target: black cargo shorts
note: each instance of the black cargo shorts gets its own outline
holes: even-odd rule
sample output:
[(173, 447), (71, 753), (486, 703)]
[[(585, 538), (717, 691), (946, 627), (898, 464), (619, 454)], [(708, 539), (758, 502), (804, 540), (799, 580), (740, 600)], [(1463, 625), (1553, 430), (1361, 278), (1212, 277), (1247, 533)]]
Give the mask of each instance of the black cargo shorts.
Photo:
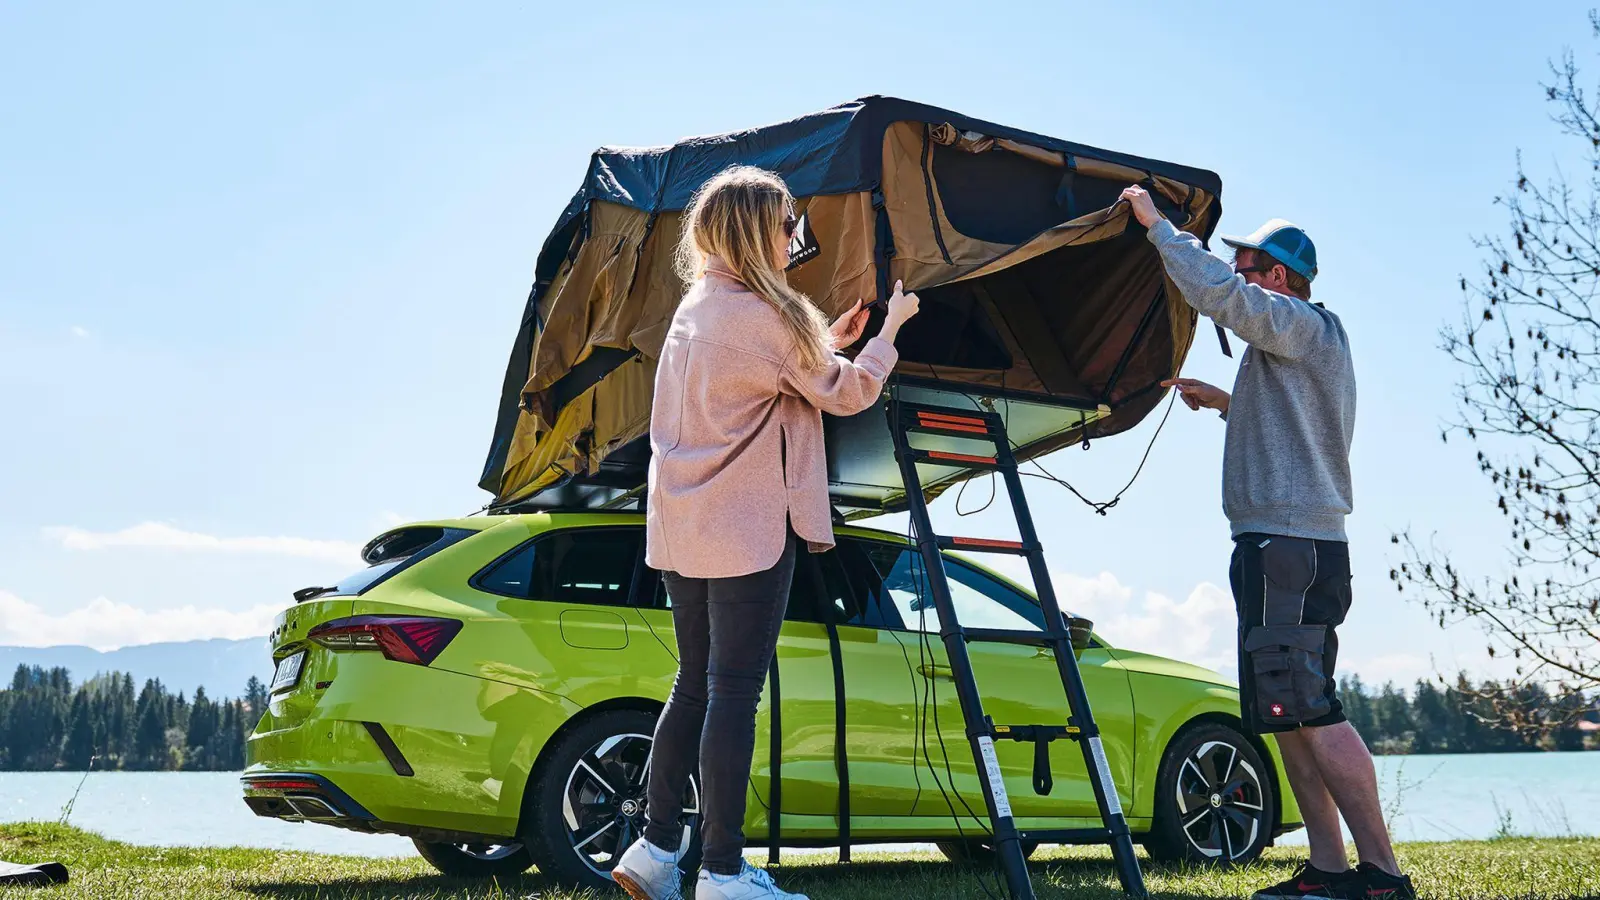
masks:
[(1351, 602), (1349, 549), (1346, 543), (1254, 533), (1236, 536), (1229, 575), (1238, 613), (1239, 676), (1243, 722), (1256, 734), (1282, 732), (1299, 728), (1331, 725), (1347, 721), (1336, 692), (1334, 672), (1338, 647), (1336, 627), (1344, 621)]

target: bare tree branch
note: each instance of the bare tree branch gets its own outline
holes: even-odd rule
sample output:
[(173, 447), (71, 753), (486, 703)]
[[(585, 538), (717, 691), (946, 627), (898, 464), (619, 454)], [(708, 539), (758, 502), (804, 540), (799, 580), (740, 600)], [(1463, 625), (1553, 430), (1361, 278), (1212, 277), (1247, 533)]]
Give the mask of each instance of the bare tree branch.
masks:
[[(1542, 180), (1531, 177), (1519, 153), (1512, 190), (1495, 200), (1507, 213), (1507, 233), (1474, 240), (1482, 256), (1478, 274), (1460, 278), (1461, 321), (1441, 331), (1440, 347), (1462, 372), (1456, 387), (1456, 412), (1440, 437), (1465, 437), (1475, 448), (1480, 473), (1492, 484), (1507, 536), (1504, 570), (1468, 576), (1443, 549), (1419, 545), (1408, 532), (1393, 536), (1403, 558), (1390, 574), (1398, 589), (1416, 596), (1442, 625), (1469, 620), (1486, 630), (1490, 655), (1510, 655), (1518, 677), (1494, 689), (1495, 710), (1518, 728), (1552, 728), (1554, 714), (1529, 715), (1526, 698), (1600, 689), (1600, 309), (1600, 108), (1581, 87), (1575, 56), (1567, 50), (1541, 86), (1554, 124), (1583, 165), (1583, 175), (1569, 174), (1558, 164)], [(1580, 715), (1589, 704), (1568, 704), (1566, 714)], [(1590, 11), (1591, 28), (1600, 35), (1600, 14)]]

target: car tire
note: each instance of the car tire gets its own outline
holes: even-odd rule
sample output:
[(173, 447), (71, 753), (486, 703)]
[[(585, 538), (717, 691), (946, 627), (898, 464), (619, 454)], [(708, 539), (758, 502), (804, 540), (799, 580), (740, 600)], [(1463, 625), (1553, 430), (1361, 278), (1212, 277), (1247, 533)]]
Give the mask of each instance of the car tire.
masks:
[(511, 878), (521, 874), (533, 866), (534, 861), (524, 843), (512, 841), (502, 844), (457, 844), (430, 842), (414, 837), (413, 842), (421, 856), (442, 874), (465, 879), (490, 879)]
[[(602, 889), (615, 887), (609, 873), (622, 852), (642, 834), (645, 818), (645, 786), (656, 715), (640, 710), (610, 710), (580, 719), (545, 749), (531, 779), (525, 800), (522, 828), (525, 843), (541, 873), (559, 884)], [(699, 859), (699, 792), (697, 779), (692, 777), (685, 796), (685, 834), (689, 839), (688, 850), (679, 866), (686, 874), (696, 870)]]
[(1152, 828), (1143, 840), (1151, 859), (1221, 866), (1239, 865), (1255, 859), (1272, 839), (1276, 806), (1273, 774), (1249, 738), (1233, 726), (1207, 721), (1186, 726), (1169, 742), (1158, 771)]
[[(958, 865), (985, 868), (993, 868), (996, 862), (997, 854), (992, 844), (986, 840), (970, 839), (942, 841), (936, 843), (937, 848), (949, 861)], [(1040, 841), (1024, 840), (1021, 843), (1025, 859), (1030, 858), (1040, 845)]]

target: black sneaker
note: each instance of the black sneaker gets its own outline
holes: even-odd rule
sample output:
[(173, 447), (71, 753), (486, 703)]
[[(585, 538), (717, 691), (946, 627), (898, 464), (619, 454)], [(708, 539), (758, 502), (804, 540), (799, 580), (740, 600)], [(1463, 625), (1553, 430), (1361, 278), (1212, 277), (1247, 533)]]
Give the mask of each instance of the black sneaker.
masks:
[(1353, 900), (1367, 896), (1360, 892), (1363, 885), (1356, 869), (1335, 873), (1321, 870), (1305, 862), (1289, 879), (1256, 892), (1252, 900)]
[(1416, 900), (1416, 893), (1410, 877), (1405, 875), (1391, 875), (1371, 863), (1363, 863), (1354, 871), (1362, 892), (1357, 895), (1365, 900)]

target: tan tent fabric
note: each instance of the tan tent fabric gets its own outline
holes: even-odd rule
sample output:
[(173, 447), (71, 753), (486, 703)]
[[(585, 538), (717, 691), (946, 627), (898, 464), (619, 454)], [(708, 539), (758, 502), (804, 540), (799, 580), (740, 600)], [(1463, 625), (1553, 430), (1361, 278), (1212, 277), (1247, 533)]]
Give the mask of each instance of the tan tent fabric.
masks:
[(586, 458), (579, 450), (580, 437), (593, 428), (593, 402), (573, 402), (566, 406), (553, 424), (548, 424), (535, 414), (525, 411), (521, 414), (501, 482), (501, 496), (508, 502), (530, 495), (568, 474), (581, 471), (580, 462)]
[(542, 311), (544, 323), (536, 348), (525, 393), (532, 394), (545, 389), (587, 356), (595, 346), (625, 347), (618, 337), (628, 332), (623, 320), (636, 317), (623, 301), (633, 285), (638, 246), (644, 235), (649, 217), (641, 212), (612, 203), (596, 202), (591, 207), (589, 234), (583, 240), (577, 256), (549, 292), (549, 300)]
[(873, 257), (874, 213), (870, 195), (865, 193), (815, 196), (800, 204), (818, 238), (821, 254), (788, 273), (790, 284), (808, 295), (831, 318), (843, 313), (858, 299), (870, 302), (876, 297), (876, 270)]
[[(1163, 395), (1153, 384), (1178, 370), (1192, 342), (1196, 319), (1161, 272), (1152, 247), (1129, 240), (1129, 214), (1121, 204), (1080, 212), (1017, 243), (964, 235), (951, 221), (933, 152), (1014, 156), (1100, 183), (1098, 197), (1114, 183), (1153, 184), (1188, 231), (1208, 235), (1215, 198), (1205, 190), (1125, 165), (958, 129), (949, 123), (898, 121), (883, 130), (881, 190), (893, 241), (887, 275), (924, 294), (924, 314), (902, 331), (901, 375), (946, 383), (1112, 405), (1111, 417), (1091, 427), (1111, 433), (1138, 421)], [(495, 488), (501, 504), (531, 495), (569, 476), (595, 473), (613, 452), (647, 435), (655, 361), (684, 287), (673, 270), (673, 251), (681, 235), (681, 211), (652, 212), (605, 200), (589, 200), (565, 260), (537, 303), (538, 323), (521, 404)], [(790, 282), (813, 299), (828, 316), (837, 316), (858, 299), (874, 299), (881, 286), (874, 249), (878, 222), (870, 190), (796, 198), (821, 250), (790, 273)], [(940, 348), (967, 333), (992, 335), (986, 354), (1011, 360), (1007, 366), (965, 364)], [(944, 309), (961, 334), (940, 334), (930, 305)], [(592, 382), (567, 378), (592, 357), (601, 363)], [(1070, 431), (1053, 443), (1060, 445), (1082, 437)]]
[[(933, 207), (928, 206), (929, 191), (900, 190), (888, 204), (894, 228), (896, 277), (904, 278), (910, 291), (938, 283), (987, 274), (1072, 243), (1089, 243), (1119, 234), (1126, 230), (1128, 211), (1122, 206), (1098, 210), (1062, 224), (1022, 245), (1004, 244), (974, 239), (960, 233), (945, 214), (938, 186), (931, 188)], [(928, 152), (922, 123), (900, 122), (887, 128), (884, 141), (884, 171), (887, 184), (922, 185)], [(1188, 222), (1177, 223), (1191, 230), (1212, 199), (1197, 189), (1190, 198), (1188, 188), (1173, 181), (1113, 163), (1084, 159), (1074, 161), (1075, 170), (1085, 176), (1134, 183), (1151, 180), (1164, 195), (1177, 203), (1188, 199)], [(1065, 155), (1000, 140), (984, 153), (1007, 150), (1066, 169)], [(941, 251), (940, 242), (949, 256), (948, 263)], [(952, 266), (960, 273), (951, 279)]]
[[(648, 214), (604, 201), (593, 203), (596, 226), (553, 287), (524, 393), (533, 411), (523, 411), (502, 481), (501, 495), (509, 500), (532, 494), (568, 473), (592, 471), (611, 449), (648, 433), (649, 405), (655, 360), (685, 287), (673, 270), (674, 249), (681, 235), (682, 213), (660, 214), (651, 227)], [(829, 316), (839, 315), (858, 299), (874, 298), (876, 274), (872, 257), (873, 211), (869, 194), (823, 195), (799, 201), (799, 211), (809, 216), (822, 253), (791, 274), (791, 283), (809, 295)], [(639, 351), (642, 360), (626, 364), (564, 410), (552, 426), (548, 389), (597, 347)]]
[[(860, 193), (797, 198), (797, 212), (806, 215), (819, 240), (820, 254), (789, 274), (790, 284), (805, 293), (829, 316), (841, 315), (856, 299), (874, 299), (876, 274), (872, 259), (873, 215), (870, 195)], [(675, 309), (686, 287), (673, 271), (673, 251), (681, 236), (682, 215), (677, 213), (661, 214), (642, 252), (637, 287), (638, 298), (630, 297), (628, 306), (640, 310), (636, 322), (627, 345), (654, 359), (658, 355)]]
[(682, 231), (682, 212), (659, 213), (640, 254), (640, 261), (634, 289), (629, 298), (630, 307), (638, 310), (638, 316), (628, 337), (628, 348), (636, 349), (652, 359), (658, 356), (674, 313), (685, 288), (674, 272), (674, 253)]

